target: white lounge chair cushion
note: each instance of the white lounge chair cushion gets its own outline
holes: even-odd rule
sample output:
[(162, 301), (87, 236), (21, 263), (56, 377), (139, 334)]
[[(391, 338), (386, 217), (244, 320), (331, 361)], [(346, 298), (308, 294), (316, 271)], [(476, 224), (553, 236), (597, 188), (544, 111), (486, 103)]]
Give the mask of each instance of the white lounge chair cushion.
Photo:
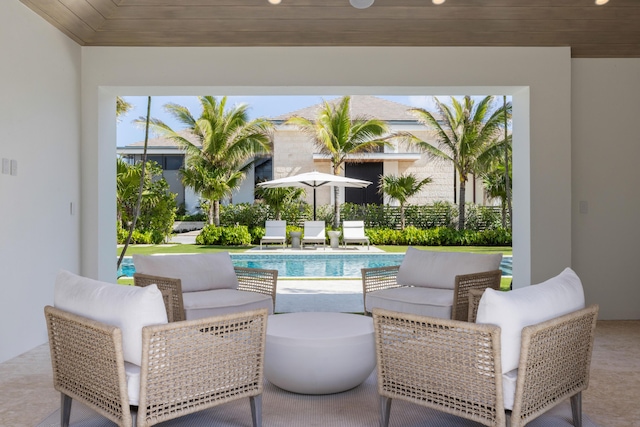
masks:
[(183, 292), (190, 292), (217, 289), (238, 289), (238, 280), (230, 256), (228, 252), (181, 255), (165, 255), (155, 256), (133, 255), (133, 260), (136, 272), (152, 275), (180, 279)]
[(267, 241), (281, 241), (286, 240), (286, 221), (282, 220), (269, 220), (265, 222), (265, 236), (260, 240)]
[(579, 278), (572, 269), (566, 268), (562, 273), (540, 284), (525, 287), (506, 292), (489, 289), (485, 290), (479, 304), (475, 323), (498, 325), (501, 329), (501, 354), (502, 374), (518, 368), (520, 356), (521, 332), (524, 327), (542, 322), (584, 308), (585, 302), (582, 284)]
[(167, 324), (167, 317), (163, 297), (157, 286), (139, 287), (113, 284), (86, 278), (63, 270), (57, 275), (54, 291), (54, 305), (58, 308), (85, 317), (118, 327), (122, 332), (123, 360), (137, 365), (141, 365), (142, 347), (142, 327), (150, 325)]
[(304, 221), (304, 230), (303, 241), (307, 240), (312, 241), (325, 241), (325, 221)]
[(502, 259), (502, 254), (483, 254), (427, 251), (409, 247), (398, 270), (397, 279), (398, 284), (409, 286), (415, 286), (445, 289), (455, 289), (455, 276), (460, 275), (498, 270)]
[(271, 296), (254, 292), (242, 291), (234, 289), (218, 289), (209, 291), (187, 292), (183, 293), (183, 301), (186, 319), (191, 320), (200, 319), (213, 316), (228, 314), (264, 308), (268, 310), (269, 314), (273, 314), (273, 300)]
[(371, 312), (375, 308), (380, 308), (405, 313), (442, 318), (450, 318), (453, 304), (454, 290), (418, 287), (400, 287), (371, 292), (366, 294), (365, 304), (368, 312)]

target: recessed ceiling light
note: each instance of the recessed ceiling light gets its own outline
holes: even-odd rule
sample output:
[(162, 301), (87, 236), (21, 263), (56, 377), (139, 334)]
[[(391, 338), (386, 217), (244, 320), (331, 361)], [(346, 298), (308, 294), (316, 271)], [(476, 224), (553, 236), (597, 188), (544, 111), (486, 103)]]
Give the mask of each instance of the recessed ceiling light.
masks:
[(351, 5), (355, 8), (362, 9), (370, 7), (374, 2), (374, 0), (349, 0)]
[(443, 4), (446, 0), (432, 0), (433, 4), (438, 5), (439, 5)]
[(595, 0), (595, 4), (598, 5), (603, 5), (607, 3), (608, 3), (609, 0)]
[(276, 5), (281, 3), (281, 0), (268, 0), (270, 4)]

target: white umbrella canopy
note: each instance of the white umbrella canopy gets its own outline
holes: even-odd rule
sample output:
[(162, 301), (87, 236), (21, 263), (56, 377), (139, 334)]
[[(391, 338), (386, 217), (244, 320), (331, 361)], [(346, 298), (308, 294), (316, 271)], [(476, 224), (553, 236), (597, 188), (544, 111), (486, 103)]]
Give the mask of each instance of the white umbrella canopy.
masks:
[(326, 186), (351, 187), (358, 188), (365, 188), (373, 182), (314, 171), (263, 182), (256, 185), (267, 188), (282, 187), (313, 187), (314, 219), (316, 219), (316, 195), (315, 191), (317, 187)]

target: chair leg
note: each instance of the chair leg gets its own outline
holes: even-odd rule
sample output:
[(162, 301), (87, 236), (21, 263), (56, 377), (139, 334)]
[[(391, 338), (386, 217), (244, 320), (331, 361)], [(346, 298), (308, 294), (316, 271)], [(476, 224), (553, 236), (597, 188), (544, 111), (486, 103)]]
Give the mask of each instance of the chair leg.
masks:
[(262, 427), (262, 394), (250, 397), (250, 401), (253, 427)]
[(380, 396), (380, 427), (388, 427), (389, 423), (390, 412), (392, 399), (391, 398)]
[(571, 404), (573, 423), (574, 427), (582, 427), (582, 407), (581, 392), (579, 392), (570, 398)]
[(72, 402), (72, 398), (68, 396), (61, 392), (61, 414), (60, 423), (61, 427), (67, 427), (69, 426), (71, 406)]

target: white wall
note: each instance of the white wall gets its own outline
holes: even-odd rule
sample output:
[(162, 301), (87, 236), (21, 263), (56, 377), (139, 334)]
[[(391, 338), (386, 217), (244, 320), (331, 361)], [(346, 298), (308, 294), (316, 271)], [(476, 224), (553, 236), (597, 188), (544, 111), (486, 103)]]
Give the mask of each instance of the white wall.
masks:
[[(0, 284), (2, 295), (0, 299), (0, 363), (47, 341), (43, 307), (52, 303), (55, 276), (60, 268), (79, 271), (80, 261), (79, 238), (80, 208), (79, 204), (80, 96), (79, 90), (80, 48), (64, 35), (17, 1), (1, 1), (0, 9), (0, 157), (18, 161), (17, 175), (0, 174)], [(71, 202), (76, 212), (70, 214)]]
[[(640, 319), (640, 277), (636, 271), (640, 253), (640, 200), (638, 185), (640, 181), (640, 139), (638, 131), (640, 116), (640, 59), (574, 59), (572, 63), (572, 196), (573, 267), (583, 280), (587, 300), (600, 303), (600, 317), (610, 319)], [(580, 210), (581, 201), (586, 209)]]

